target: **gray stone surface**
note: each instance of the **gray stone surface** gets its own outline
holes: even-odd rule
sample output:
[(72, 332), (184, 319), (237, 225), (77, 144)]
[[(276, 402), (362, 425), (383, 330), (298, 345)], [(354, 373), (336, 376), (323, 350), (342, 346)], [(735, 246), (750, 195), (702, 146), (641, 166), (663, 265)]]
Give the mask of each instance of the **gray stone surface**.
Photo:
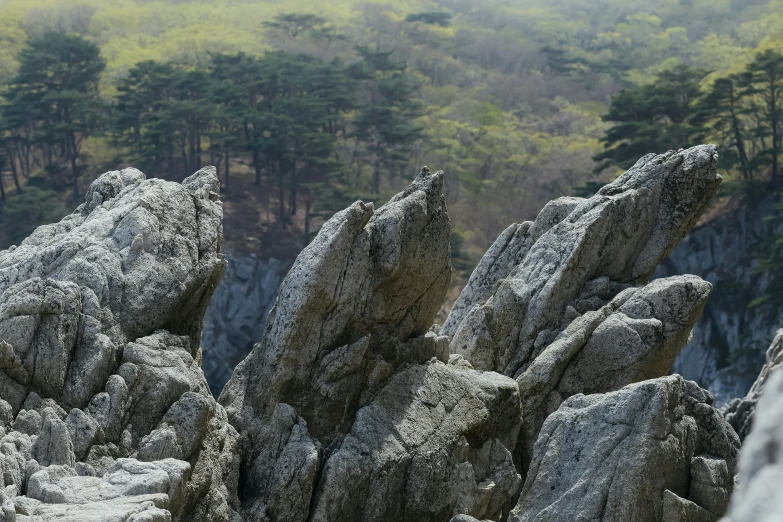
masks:
[(780, 485), (783, 481), (783, 421), (783, 371), (778, 367), (768, 373), (763, 392), (753, 414), (753, 428), (744, 440), (739, 465), (738, 488), (731, 502), (730, 512), (723, 522), (771, 522), (780, 520), (783, 509), (783, 496), (779, 494)]
[(291, 262), (275, 259), (261, 259), (254, 256), (242, 256), (226, 254), (227, 267), (223, 277), (215, 290), (204, 317), (204, 325), (201, 343), (203, 352), (202, 367), (214, 396), (217, 397), (233, 372), (235, 366), (249, 354), (254, 344), (262, 338), (267, 317), (274, 303), (280, 284), (291, 266)]
[[(577, 395), (568, 399), (545, 422), (535, 446), (534, 456), (519, 502), (509, 518), (512, 522), (594, 520), (625, 522), (685, 520), (691, 522), (717, 519), (724, 513), (733, 487), (733, 477), (740, 441), (717, 411), (707, 403), (712, 399), (694, 384), (686, 382), (678, 375), (630, 385), (618, 391), (605, 394)], [(672, 494), (681, 500), (667, 498)]]
[[(724, 513), (733, 484), (739, 441), (707, 392), (677, 376), (664, 379), (710, 294), (711, 285), (696, 276), (678, 275), (648, 283), (655, 267), (692, 225), (718, 186), (714, 147), (706, 146), (646, 158), (591, 199), (562, 198), (547, 204), (535, 221), (509, 227), (484, 257), (443, 329), (430, 328), (450, 282), (449, 221), (442, 192), (444, 175), (424, 168), (409, 187), (378, 209), (359, 201), (330, 219), (289, 269), (270, 311), (267, 296), (277, 284), (269, 269), (237, 262), (205, 329), (201, 320), (226, 264), (220, 249), (222, 212), (214, 169), (203, 169), (181, 184), (147, 179), (133, 169), (105, 174), (92, 185), (84, 205), (60, 223), (39, 229), (19, 247), (0, 253), (0, 505), (2, 516), (28, 520), (347, 522), (357, 520), (427, 522), (505, 520), (512, 509), (511, 520), (714, 520)], [(259, 341), (234, 372), (216, 403), (200, 364), (223, 377), (253, 341)], [(198, 342), (203, 338), (219, 349), (207, 358)]]
[(135, 168), (106, 173), (91, 185), (83, 205), (60, 222), (39, 228), (19, 246), (0, 253), (0, 418), (6, 427), (0, 432), (0, 455), (6, 503), (23, 519), (38, 520), (237, 520), (238, 436), (211, 394), (200, 367), (202, 319), (211, 294), (226, 265), (219, 246), (222, 234), (222, 206), (216, 194), (219, 184), (213, 168), (205, 168), (178, 184), (155, 179), (147, 180)]
[(518, 490), (521, 480), (511, 460), (520, 420), (518, 386), (510, 379), (449, 364), (448, 339), (428, 331), (450, 279), (449, 246), (450, 228), (442, 192), (443, 174), (423, 170), (411, 186), (378, 210), (359, 202), (332, 218), (297, 259), (282, 285), (263, 339), (237, 368), (219, 399), (246, 442), (240, 491), (246, 520), (298, 521), (385, 520), (446, 521), (463, 511), (500, 516)]
[(726, 419), (734, 428), (743, 441), (751, 431), (754, 416), (757, 405), (764, 391), (771, 373), (783, 364), (783, 329), (777, 331), (777, 333), (766, 353), (766, 362), (753, 385), (744, 398), (733, 399), (724, 409)]
[(478, 369), (495, 370), (510, 376), (517, 376), (525, 370), (554, 336), (579, 314), (605, 304), (599, 288), (590, 288), (589, 282), (603, 278), (607, 285), (645, 284), (658, 265), (696, 221), (722, 181), (716, 171), (717, 154), (714, 146), (700, 146), (680, 152), (646, 156), (616, 180), (603, 188), (593, 197), (577, 203), (568, 216), (542, 234), (529, 249), (522, 262), (497, 283), (493, 292), (482, 304), (473, 306), (455, 330), (451, 346), (452, 351), (463, 355)]
[(783, 231), (783, 224), (775, 208), (779, 198), (770, 197), (740, 207), (691, 231), (659, 267), (654, 277), (665, 277), (685, 273), (698, 275), (712, 284), (715, 288), (704, 312), (695, 326), (693, 339), (683, 350), (675, 363), (673, 371), (697, 382), (715, 396), (717, 405), (721, 407), (736, 397), (744, 397), (752, 386), (765, 360), (765, 353), (777, 329), (783, 327), (783, 310), (770, 304), (751, 307), (750, 303), (763, 296), (769, 284), (769, 276), (755, 269), (765, 240)]

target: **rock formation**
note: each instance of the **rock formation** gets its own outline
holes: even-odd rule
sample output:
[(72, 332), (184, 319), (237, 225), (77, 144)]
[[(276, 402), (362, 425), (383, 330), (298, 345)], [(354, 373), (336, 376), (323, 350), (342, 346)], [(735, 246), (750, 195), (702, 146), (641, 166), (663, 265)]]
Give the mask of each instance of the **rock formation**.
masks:
[(173, 520), (297, 522), (526, 520), (713, 521), (725, 513), (740, 442), (706, 391), (678, 376), (665, 377), (704, 306), (712, 286), (696, 276), (678, 275), (649, 282), (650, 275), (695, 221), (720, 183), (714, 147), (705, 146), (646, 158), (590, 199), (562, 198), (547, 205), (534, 222), (510, 226), (486, 254), (442, 329), (431, 325), (451, 280), (449, 220), (442, 192), (444, 176), (424, 168), (409, 187), (378, 209), (359, 201), (332, 217), (302, 252), (283, 281), (259, 342), (237, 367), (216, 403), (200, 368), (202, 320), (211, 295), (226, 266), (220, 250), (221, 212), (214, 169), (203, 169), (180, 184), (148, 179), (133, 169), (104, 174), (89, 190), (86, 203), (58, 224), (40, 228), (18, 248), (0, 253), (0, 460), (3, 469), (2, 520)]
[(443, 174), (423, 170), (410, 187), (375, 212), (372, 205), (357, 203), (332, 218), (297, 259), (283, 283), (262, 341), (236, 370), (220, 397), (247, 450), (243, 457), (240, 497), (248, 519), (336, 521), (365, 520), (446, 520), (461, 510), (497, 518), (521, 484), (510, 457), (520, 424), (519, 391), (513, 380), (479, 372), (448, 358), (448, 339), (428, 332), (450, 281), (449, 245), (450, 227), (442, 192)]
[(200, 367), (200, 341), (203, 313), (226, 264), (219, 250), (222, 232), (222, 206), (217, 197), (219, 183), (213, 169), (203, 169), (179, 184), (149, 179), (134, 169), (106, 173), (91, 185), (84, 204), (59, 223), (40, 227), (19, 246), (0, 253), (0, 408), (2, 415), (0, 455), (3, 471), (3, 515), (13, 521), (14, 513), (44, 520), (227, 520), (237, 516), (236, 482), (238, 474), (237, 433), (227, 422), (225, 411), (212, 398)]
[(744, 398), (735, 398), (725, 407), (725, 416), (742, 440), (750, 433), (754, 415), (757, 405), (766, 387), (771, 374), (776, 369), (780, 367), (783, 362), (783, 328), (777, 332), (768, 350), (766, 356), (767, 361), (750, 390)]
[(291, 261), (286, 262), (274, 258), (264, 259), (245, 255), (241, 256), (226, 254), (227, 268), (211, 299), (204, 318), (204, 325), (201, 343), (203, 354), (202, 367), (214, 396), (217, 397), (231, 376), (236, 365), (249, 354), (253, 346), (263, 335), (267, 317), (273, 306), (280, 285), (291, 265)]
[[(783, 415), (783, 371), (779, 370), (779, 361), (766, 365), (754, 387), (756, 393), (762, 393), (759, 399), (752, 390), (749, 396), (753, 399), (742, 402), (747, 409), (740, 410), (743, 420), (747, 422), (752, 415), (752, 429), (744, 440), (739, 464), (738, 489), (731, 503), (730, 513), (722, 522), (771, 522), (780, 520), (783, 509), (783, 498), (779, 493), (779, 486), (783, 480)], [(775, 355), (779, 355), (780, 333), (773, 344)]]
[(713, 284), (713, 291), (702, 315), (695, 326), (693, 339), (683, 350), (674, 365), (673, 371), (699, 383), (715, 396), (716, 405), (723, 406), (733, 398), (746, 396), (757, 376), (770, 341), (778, 328), (783, 327), (783, 310), (772, 304), (750, 307), (750, 303), (764, 295), (769, 283), (769, 275), (755, 271), (758, 254), (764, 241), (783, 231), (783, 223), (776, 215), (777, 197), (772, 196), (751, 205), (745, 205), (692, 230), (659, 267), (654, 277), (668, 277), (679, 274), (696, 274)]
[(535, 444), (535, 453), (521, 497), (509, 520), (515, 522), (530, 522), (544, 520), (663, 521), (714, 521), (724, 514), (732, 491), (739, 444), (731, 427), (724, 423), (718, 411), (710, 407), (712, 398), (695, 384), (676, 375), (630, 385), (618, 391), (604, 394), (576, 395), (566, 400), (557, 411), (548, 417)]

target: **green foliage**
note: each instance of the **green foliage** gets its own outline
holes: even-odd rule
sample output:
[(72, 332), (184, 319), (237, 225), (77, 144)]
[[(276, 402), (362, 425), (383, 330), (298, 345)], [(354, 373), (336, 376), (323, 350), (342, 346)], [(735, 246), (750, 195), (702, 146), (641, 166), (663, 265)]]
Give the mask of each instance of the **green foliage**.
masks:
[[(263, 226), (290, 228), (308, 239), (329, 214), (360, 196), (380, 203), (401, 188), (424, 165), (447, 172), (445, 190), (454, 227), (462, 233), (461, 253), (473, 263), (508, 223), (531, 219), (550, 198), (579, 191), (586, 195), (644, 153), (682, 147), (701, 139), (719, 142), (722, 166), (732, 176), (768, 180), (774, 154), (765, 153), (772, 141), (770, 118), (778, 111), (764, 99), (763, 67), (748, 76), (746, 66), (759, 53), (782, 48), (783, 1), (528, 0), (524, 2), (443, 0), (378, 2), (363, 0), (338, 0), (316, 4), (302, 0), (203, 0), (188, 2), (155, 0), (0, 0), (0, 82), (18, 74), (20, 50), (51, 29), (77, 34), (98, 46), (107, 64), (99, 83), (101, 116), (87, 132), (77, 168), (82, 186), (107, 163), (133, 163), (149, 174), (179, 179), (204, 163), (217, 165), (227, 196), (227, 228), (233, 204), (249, 186), (258, 188), (256, 216), (275, 210)], [(40, 125), (21, 109), (0, 142), (7, 158), (1, 172), (9, 202), (33, 175), (68, 176), (72, 168), (54, 145), (50, 165), (37, 139)], [(593, 157), (601, 153), (613, 168), (595, 178)], [(694, 84), (705, 94), (716, 88), (713, 101), (691, 100)], [(623, 89), (628, 93), (611, 104), (615, 119), (602, 120), (611, 99)], [(731, 77), (735, 103), (718, 80)], [(637, 88), (653, 89), (652, 100), (638, 94)], [(598, 141), (614, 126), (614, 141)], [(633, 109), (646, 113), (644, 119), (633, 122)], [(702, 69), (713, 71), (702, 79), (694, 72)], [(322, 81), (342, 97), (318, 87)]]
[(0, 220), (6, 231), (6, 240), (8, 244), (18, 244), (33, 232), (36, 227), (57, 221), (68, 213), (68, 209), (58, 198), (57, 192), (49, 188), (45, 180), (36, 177), (30, 179), (24, 191), (12, 198), (8, 198), (7, 202), (3, 205)]
[(29, 154), (30, 148), (36, 146), (42, 149), (41, 159), (48, 172), (59, 173), (63, 169), (57, 162), (56, 156), (62, 157), (70, 167), (71, 186), (74, 199), (79, 197), (78, 179), (80, 174), (79, 159), (82, 142), (96, 125), (99, 105), (97, 94), (99, 76), (105, 67), (105, 62), (101, 57), (98, 47), (82, 38), (59, 32), (48, 31), (28, 42), (19, 55), (19, 69), (16, 75), (8, 81), (4, 95), (6, 101), (2, 108), (3, 130), (13, 136), (11, 142), (19, 148), (16, 155)]
[(594, 160), (604, 163), (598, 166), (599, 171), (613, 165), (625, 169), (630, 168), (639, 158), (652, 151), (663, 151), (688, 147), (698, 141), (696, 129), (690, 124), (693, 111), (693, 102), (701, 96), (700, 84), (708, 72), (704, 70), (680, 65), (673, 69), (660, 72), (653, 83), (623, 91), (613, 99), (608, 112), (603, 117), (604, 121), (616, 123), (601, 140), (607, 150), (597, 155)]
[(448, 27), (451, 23), (452, 15), (445, 12), (424, 12), (422, 13), (412, 13), (406, 16), (405, 21), (410, 22), (421, 22), (426, 24), (437, 25), (444, 27)]

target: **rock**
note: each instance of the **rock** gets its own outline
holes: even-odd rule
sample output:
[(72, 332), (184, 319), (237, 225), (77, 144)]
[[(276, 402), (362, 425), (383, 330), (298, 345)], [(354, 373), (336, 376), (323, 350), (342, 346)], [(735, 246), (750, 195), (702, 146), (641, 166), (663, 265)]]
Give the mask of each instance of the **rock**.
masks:
[(783, 329), (777, 331), (777, 333), (767, 351), (766, 362), (753, 385), (744, 398), (731, 401), (726, 407), (724, 411), (727, 420), (734, 428), (743, 441), (751, 431), (754, 413), (758, 402), (763, 393), (770, 375), (772, 371), (780, 367), (783, 362)]
[[(574, 396), (565, 401), (545, 422), (535, 446), (534, 455), (520, 499), (508, 520), (517, 522), (540, 520), (558, 521), (583, 520), (623, 521), (716, 520), (725, 512), (733, 486), (733, 474), (739, 448), (739, 440), (717, 411), (702, 400), (707, 396), (693, 383), (688, 383), (679, 376), (671, 376), (630, 385), (612, 393)], [(711, 418), (722, 424), (717, 427), (710, 424)]]
[(202, 366), (213, 395), (217, 397), (231, 376), (236, 365), (249, 354), (253, 346), (263, 335), (268, 314), (271, 310), (281, 283), (291, 265), (292, 260), (260, 259), (254, 256), (241, 256), (226, 254), (227, 268), (211, 299), (204, 318), (204, 325), (201, 343), (203, 354)]
[[(310, 245), (302, 251), (283, 282), (274, 308), (269, 317), (264, 337), (237, 369), (219, 398), (228, 411), (232, 423), (250, 443), (244, 462), (246, 509), (255, 514), (267, 509), (270, 520), (305, 520), (320, 452), (349, 431), (363, 396), (370, 397), (392, 373), (400, 344), (427, 332), (450, 281), (449, 244), (450, 228), (442, 191), (443, 175), (422, 172), (412, 185), (375, 212), (372, 206), (357, 202), (328, 221)], [(295, 468), (297, 498), (277, 499), (275, 481), (268, 478), (280, 461)], [(296, 442), (277, 443), (294, 437)]]
[(364, 520), (385, 521), (410, 521), (449, 520), (452, 515), (465, 513), (496, 520), (518, 490), (521, 480), (513, 464), (509, 448), (513, 448), (521, 420), (518, 389), (514, 381), (496, 374), (462, 370), (436, 361), (428, 365), (415, 365), (395, 375), (370, 404), (359, 411), (353, 427), (340, 446), (326, 461), (315, 499), (311, 520), (315, 522)]
[(472, 274), (466, 286), (460, 294), (440, 332), (444, 335), (453, 336), (457, 328), (467, 314), (472, 308), (485, 302), (491, 295), (496, 284), (510, 275), (515, 268), (522, 263), (530, 248), (541, 235), (568, 216), (581, 201), (581, 198), (563, 197), (548, 203), (540, 213), (535, 222), (527, 222), (520, 224), (512, 224), (499, 236), (482, 258)]
[(710, 284), (693, 276), (681, 276), (654, 281), (647, 286), (627, 289), (597, 311), (589, 311), (571, 322), (561, 334), (539, 354), (517, 379), (522, 397), (525, 421), (520, 442), (521, 461), (525, 470), (532, 455), (532, 449), (544, 420), (567, 398), (580, 393), (591, 394), (617, 390), (628, 384), (666, 375), (680, 350), (687, 342), (692, 327), (704, 306), (711, 288)]
[(40, 433), (32, 447), (32, 455), (41, 466), (59, 465), (75, 467), (75, 459), (73, 446), (69, 431), (65, 423), (58, 417), (52, 408), (46, 408), (43, 413), (42, 418), (42, 425)]
[[(17, 248), (0, 253), (0, 421), (11, 431), (0, 439), (3, 480), (19, 516), (51, 520), (237, 520), (239, 462), (236, 431), (230, 426), (224, 410), (215, 402), (199, 365), (202, 321), (209, 298), (226, 265), (220, 250), (222, 207), (217, 195), (219, 184), (213, 168), (205, 168), (178, 184), (156, 179), (148, 180), (135, 168), (104, 174), (90, 186), (84, 204), (60, 222), (39, 228)], [(136, 456), (155, 462), (138, 462)]]
[(780, 519), (780, 515), (783, 511), (783, 499), (778, 492), (778, 486), (783, 478), (783, 430), (781, 430), (781, 419), (783, 415), (783, 373), (779, 367), (765, 373), (763, 392), (753, 412), (753, 428), (744, 440), (739, 465), (738, 488), (731, 502), (731, 508), (724, 522), (771, 522)]
[(621, 284), (645, 283), (661, 260), (667, 255), (695, 222), (722, 181), (715, 171), (717, 155), (714, 146), (700, 146), (680, 152), (646, 156), (618, 179), (601, 189), (597, 195), (576, 205), (568, 216), (541, 235), (525, 255), (524, 260), (503, 279), (485, 302), (472, 308), (456, 329), (451, 345), (451, 351), (466, 356), (477, 369), (496, 370), (510, 376), (518, 376), (540, 352), (540, 346), (547, 344), (541, 334), (562, 328), (562, 318), (569, 304), (578, 299), (589, 281), (602, 277)]

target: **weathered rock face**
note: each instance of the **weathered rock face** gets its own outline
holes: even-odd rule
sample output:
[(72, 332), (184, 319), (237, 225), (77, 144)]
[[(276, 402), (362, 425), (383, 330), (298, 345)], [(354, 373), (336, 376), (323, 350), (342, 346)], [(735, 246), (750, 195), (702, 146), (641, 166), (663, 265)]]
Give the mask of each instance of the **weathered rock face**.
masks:
[[(763, 382), (763, 389), (756, 390), (762, 393), (753, 413), (753, 424), (752, 429), (744, 441), (739, 464), (738, 488), (731, 502), (731, 508), (724, 522), (770, 522), (779, 520), (783, 511), (783, 499), (779, 493), (779, 486), (783, 480), (783, 429), (781, 429), (783, 416), (783, 372), (777, 366), (768, 365), (757, 383)], [(779, 348), (779, 336), (775, 339)]]
[(469, 360), (476, 368), (501, 372), (518, 380), (525, 414), (517, 454), (523, 472), (531, 461), (534, 443), (545, 420), (571, 395), (601, 393), (619, 389), (628, 384), (667, 375), (681, 348), (688, 342), (694, 324), (704, 307), (712, 286), (696, 276), (675, 276), (645, 285), (659, 262), (669, 253), (697, 219), (721, 183), (715, 169), (717, 155), (713, 146), (703, 146), (683, 151), (644, 157), (631, 169), (590, 199), (562, 198), (548, 204), (534, 222), (511, 227), (502, 234), (476, 269), (442, 331), (453, 334), (451, 350)]
[(283, 283), (263, 339), (237, 369), (219, 398), (243, 437), (244, 449), (240, 493), (245, 517), (250, 520), (387, 520), (446, 521), (462, 511), (500, 517), (519, 488), (520, 478), (513, 465), (511, 452), (520, 424), (519, 393), (514, 380), (475, 372), (457, 358), (449, 365), (448, 338), (427, 333), (450, 280), (449, 246), (450, 228), (442, 192), (443, 173), (431, 175), (424, 169), (411, 186), (376, 212), (371, 205), (357, 203), (332, 218), (297, 259)]
[[(487, 299), (475, 304), (464, 314), (465, 305), (457, 310), (465, 316), (454, 330), (451, 350), (466, 356), (477, 368), (498, 371), (509, 376), (518, 376), (569, 321), (569, 306), (580, 312), (576, 305), (593, 310), (604, 304), (601, 293), (615, 295), (618, 289), (647, 281), (663, 257), (667, 255), (695, 222), (719, 186), (721, 178), (715, 171), (717, 154), (713, 146), (702, 146), (680, 152), (646, 156), (614, 182), (602, 188), (596, 196), (586, 200), (571, 198), (550, 203), (526, 234), (515, 234), (513, 239), (520, 242), (533, 241), (521, 263), (515, 266), (505, 262), (501, 271), (480, 271), (467, 287), (471, 291), (498, 285)], [(546, 230), (536, 240), (536, 229)], [(469, 303), (475, 300), (470, 294), (463, 299)], [(605, 277), (606, 285), (596, 282)]]
[(3, 413), (0, 443), (5, 521), (12, 512), (45, 520), (226, 520), (237, 515), (236, 481), (238, 476), (237, 433), (228, 423), (225, 412), (212, 398), (200, 367), (200, 340), (203, 315), (211, 294), (226, 265), (219, 250), (222, 231), (222, 206), (216, 194), (219, 184), (213, 168), (198, 171), (181, 184), (147, 179), (135, 168), (106, 173), (93, 183), (82, 206), (58, 223), (41, 227), (19, 246), (0, 253), (0, 409)]
[(733, 487), (733, 479), (740, 442), (731, 427), (723, 422), (720, 413), (709, 405), (713, 398), (693, 383), (685, 381), (678, 375), (630, 385), (618, 391), (605, 394), (577, 395), (566, 400), (558, 410), (548, 417), (536, 442), (534, 456), (521, 497), (509, 520), (514, 522), (589, 520), (616, 521), (676, 521), (717, 520), (726, 510)]
[(771, 305), (749, 307), (750, 303), (763, 295), (769, 282), (767, 274), (757, 272), (754, 268), (762, 243), (776, 233), (783, 232), (783, 222), (775, 217), (777, 198), (772, 197), (752, 205), (744, 206), (693, 230), (663, 262), (654, 277), (666, 277), (685, 273), (698, 275), (711, 283), (714, 289), (707, 306), (695, 327), (692, 341), (685, 347), (675, 363), (673, 371), (699, 383), (715, 396), (716, 405), (722, 406), (735, 397), (743, 397), (748, 393), (764, 361), (765, 352), (776, 330), (783, 326), (783, 315), (781, 310)]
[(777, 332), (768, 350), (766, 356), (767, 362), (763, 367), (757, 379), (745, 397), (741, 399), (736, 398), (729, 403), (724, 410), (727, 421), (732, 425), (742, 440), (746, 438), (750, 432), (753, 424), (753, 419), (757, 405), (766, 387), (771, 374), (775, 370), (780, 367), (783, 362), (783, 328)]
[(267, 260), (249, 256), (237, 256), (226, 254), (227, 268), (211, 299), (204, 318), (204, 325), (201, 343), (203, 353), (202, 367), (214, 396), (217, 397), (233, 373), (235, 366), (249, 354), (254, 344), (262, 338), (267, 317), (274, 303), (280, 285), (292, 263), (272, 258)]
[[(226, 263), (220, 253), (221, 211), (214, 170), (203, 169), (181, 184), (147, 180), (135, 169), (105, 174), (91, 187), (86, 203), (61, 223), (40, 229), (17, 249), (0, 253), (0, 443), (2, 521), (16, 515), (53, 520), (192, 520), (349, 522), (355, 520), (429, 522), (496, 520), (521, 520), (600, 519), (624, 521), (715, 520), (725, 512), (739, 441), (708, 393), (677, 376), (665, 377), (703, 308), (712, 286), (696, 276), (679, 275), (647, 283), (656, 266), (691, 226), (719, 184), (712, 146), (646, 158), (591, 199), (563, 198), (546, 205), (535, 222), (511, 226), (488, 252), (443, 328), (430, 328), (451, 279), (449, 221), (442, 192), (443, 174), (423, 170), (409, 187), (378, 210), (359, 201), (330, 219), (285, 276), (259, 342), (235, 370), (216, 404), (200, 366), (202, 317)], [(236, 286), (229, 289), (220, 314), (258, 322), (239, 329), (248, 340), (264, 317), (239, 311), (249, 298)], [(204, 338), (229, 339), (225, 323), (213, 323)]]

